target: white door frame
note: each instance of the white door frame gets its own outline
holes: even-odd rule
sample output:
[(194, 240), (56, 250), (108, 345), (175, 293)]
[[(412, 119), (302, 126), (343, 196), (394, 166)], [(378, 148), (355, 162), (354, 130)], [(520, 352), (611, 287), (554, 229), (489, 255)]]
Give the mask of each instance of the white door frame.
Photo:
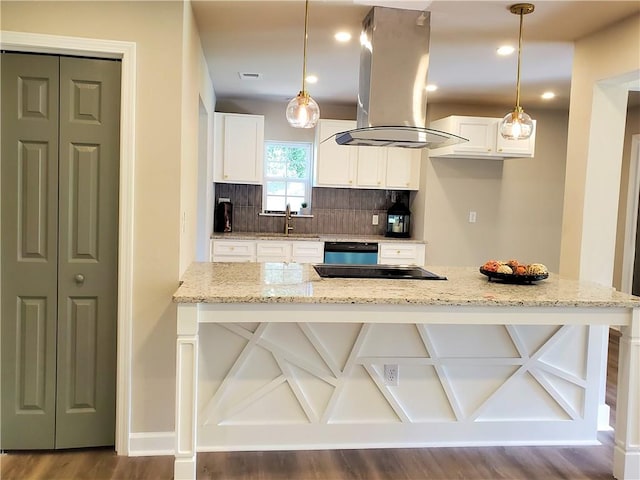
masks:
[(116, 58), (121, 60), (120, 159), (119, 190), (118, 286), (117, 353), (117, 369), (116, 428), (115, 449), (119, 455), (128, 455), (130, 448), (129, 442), (131, 423), (130, 419), (131, 397), (131, 349), (133, 262), (134, 190), (136, 77), (136, 42), (128, 42), (8, 31), (0, 31), (0, 48), (6, 50), (35, 53), (44, 53), (98, 57), (99, 58)]
[(625, 227), (623, 253), (622, 267), (621, 290), (626, 293), (632, 293), (634, 268), (638, 213), (640, 190), (640, 135), (637, 134), (632, 136), (631, 151), (628, 180)]

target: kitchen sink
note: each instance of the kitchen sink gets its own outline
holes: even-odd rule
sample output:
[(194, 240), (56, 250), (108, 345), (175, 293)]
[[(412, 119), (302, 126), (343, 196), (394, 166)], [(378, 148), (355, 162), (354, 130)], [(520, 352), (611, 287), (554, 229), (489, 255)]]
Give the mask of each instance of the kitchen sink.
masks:
[(381, 279), (402, 279), (425, 280), (447, 280), (447, 278), (426, 270), (417, 266), (380, 265), (340, 264), (320, 264), (312, 266), (321, 277), (338, 278), (358, 278)]
[(319, 235), (317, 234), (292, 233), (287, 234), (281, 233), (261, 233), (257, 234), (257, 238), (277, 238), (288, 239), (286, 238), (294, 239), (298, 238), (313, 239), (319, 239)]

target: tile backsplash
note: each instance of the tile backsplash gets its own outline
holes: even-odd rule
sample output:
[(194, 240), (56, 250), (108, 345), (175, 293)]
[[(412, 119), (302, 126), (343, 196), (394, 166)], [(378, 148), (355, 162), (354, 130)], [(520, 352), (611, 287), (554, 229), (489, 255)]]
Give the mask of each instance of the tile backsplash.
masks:
[[(393, 203), (394, 194), (402, 196), (405, 205), (409, 205), (409, 192), (401, 191), (337, 188), (323, 188), (312, 189), (311, 212), (313, 218), (298, 217), (293, 219), (294, 233), (345, 234), (380, 235), (384, 234), (387, 210)], [(215, 203), (218, 204), (218, 198), (229, 198), (233, 206), (233, 221), (232, 228), (234, 232), (251, 232), (274, 233), (280, 232), (284, 225), (283, 217), (258, 215), (262, 210), (262, 185), (215, 183)], [(379, 217), (379, 225), (372, 225), (372, 217), (376, 213)]]

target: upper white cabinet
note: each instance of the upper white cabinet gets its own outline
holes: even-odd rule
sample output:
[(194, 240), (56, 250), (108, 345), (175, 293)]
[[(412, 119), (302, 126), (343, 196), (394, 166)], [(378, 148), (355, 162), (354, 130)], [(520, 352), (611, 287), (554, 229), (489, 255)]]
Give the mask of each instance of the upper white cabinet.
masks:
[(385, 181), (387, 189), (404, 190), (419, 190), (420, 170), (422, 149), (404, 148), (387, 148), (387, 156)]
[(386, 182), (387, 148), (381, 147), (372, 147), (350, 147), (358, 150), (356, 184), (355, 186), (359, 188), (384, 188)]
[(433, 158), (442, 157), (478, 158), (496, 159), (522, 157), (533, 157), (535, 148), (535, 119), (534, 123), (534, 131), (530, 138), (525, 140), (506, 140), (500, 135), (498, 127), (502, 119), (497, 118), (458, 116), (451, 116), (431, 122), (430, 128), (455, 134), (468, 139), (469, 141), (454, 145), (429, 150), (429, 156)]
[(356, 121), (320, 119), (316, 128), (316, 149), (314, 185), (324, 187), (369, 188), (404, 190), (419, 190), (419, 183), (421, 150), (401, 148), (340, 146), (331, 137), (337, 133), (356, 128)]
[(326, 187), (351, 187), (355, 185), (358, 154), (358, 147), (338, 145), (332, 137), (337, 133), (356, 128), (356, 121), (320, 119), (316, 127), (315, 136), (316, 155), (315, 160), (315, 166), (314, 185)]
[(263, 178), (264, 132), (264, 116), (258, 115), (219, 113), (215, 113), (214, 124), (214, 182), (262, 184)]

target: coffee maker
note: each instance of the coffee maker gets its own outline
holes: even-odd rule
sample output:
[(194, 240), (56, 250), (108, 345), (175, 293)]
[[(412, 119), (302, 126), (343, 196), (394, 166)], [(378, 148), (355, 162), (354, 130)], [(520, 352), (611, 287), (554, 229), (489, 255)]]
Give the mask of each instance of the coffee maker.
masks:
[(389, 237), (410, 238), (410, 219), (411, 213), (408, 207), (399, 199), (387, 210), (387, 219), (385, 236)]
[(227, 198), (223, 199), (219, 199), (215, 210), (214, 221), (214, 232), (232, 232), (233, 210), (233, 206)]

